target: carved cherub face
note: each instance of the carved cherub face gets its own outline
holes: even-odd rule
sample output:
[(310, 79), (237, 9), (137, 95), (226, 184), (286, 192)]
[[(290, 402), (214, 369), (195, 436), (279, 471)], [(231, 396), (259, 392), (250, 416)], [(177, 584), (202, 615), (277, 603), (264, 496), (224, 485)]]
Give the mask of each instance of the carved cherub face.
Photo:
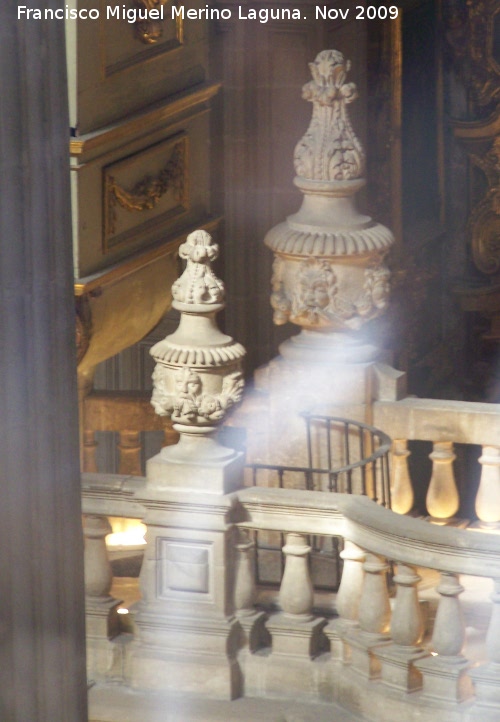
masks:
[(184, 371), (177, 375), (176, 382), (176, 388), (178, 393), (181, 398), (186, 396), (193, 397), (199, 396), (201, 392), (201, 381), (199, 377), (195, 372), (191, 371), (188, 372)]

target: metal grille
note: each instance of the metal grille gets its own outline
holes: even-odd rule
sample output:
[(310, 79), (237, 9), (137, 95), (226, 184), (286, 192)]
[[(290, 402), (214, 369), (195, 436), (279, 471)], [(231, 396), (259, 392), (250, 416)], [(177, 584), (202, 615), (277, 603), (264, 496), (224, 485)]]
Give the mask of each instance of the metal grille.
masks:
[[(266, 486), (366, 495), (387, 508), (391, 506), (389, 456), (392, 440), (383, 432), (370, 425), (349, 419), (320, 414), (304, 413), (307, 466), (266, 464), (247, 464), (253, 486), (258, 486), (261, 475), (265, 475)], [(315, 588), (335, 590), (338, 586), (341, 571), (339, 555), (341, 540), (337, 538), (311, 537), (311, 571)], [(274, 585), (279, 584), (284, 569), (284, 561), (281, 549), (284, 543), (284, 535), (270, 532), (256, 533), (256, 582)]]

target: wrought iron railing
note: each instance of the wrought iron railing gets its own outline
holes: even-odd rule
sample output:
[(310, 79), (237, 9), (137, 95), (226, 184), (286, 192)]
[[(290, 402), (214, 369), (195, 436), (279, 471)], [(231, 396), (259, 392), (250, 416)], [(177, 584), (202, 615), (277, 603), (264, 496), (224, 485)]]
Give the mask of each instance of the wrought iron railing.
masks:
[[(389, 436), (373, 426), (349, 419), (320, 414), (304, 413), (303, 417), (306, 425), (305, 453), (307, 457), (307, 466), (254, 463), (246, 465), (250, 475), (250, 483), (254, 486), (261, 486), (259, 474), (266, 474), (265, 485), (285, 489), (289, 488), (365, 495), (387, 508), (391, 507), (389, 454), (391, 450), (391, 440)], [(310, 564), (315, 589), (336, 589), (341, 575), (341, 563), (339, 557), (342, 541), (334, 536), (328, 541), (323, 537), (310, 536), (309, 541), (311, 548)], [(284, 543), (282, 534), (278, 539), (276, 534), (256, 533), (255, 571), (257, 584), (276, 584), (283, 574), (284, 560), (281, 550)], [(331, 564), (327, 581), (323, 570), (325, 564)]]

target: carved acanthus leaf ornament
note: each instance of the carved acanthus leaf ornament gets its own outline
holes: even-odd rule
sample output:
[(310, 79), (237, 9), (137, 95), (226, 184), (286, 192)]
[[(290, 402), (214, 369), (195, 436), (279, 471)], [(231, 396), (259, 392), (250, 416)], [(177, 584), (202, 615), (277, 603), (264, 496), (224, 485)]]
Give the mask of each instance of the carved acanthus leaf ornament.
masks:
[(392, 234), (386, 227), (359, 213), (355, 204), (355, 194), (365, 184), (362, 176), (365, 160), (361, 145), (351, 126), (346, 106), (358, 96), (355, 84), (345, 82), (350, 63), (337, 50), (324, 50), (310, 66), (313, 79), (303, 87), (303, 97), (313, 104), (312, 120), (306, 133), (295, 148), (296, 184), (304, 195), (301, 208), (267, 233), (265, 242), (275, 254), (273, 269), (271, 302), (276, 325), (292, 321), (308, 332), (322, 331), (317, 337), (318, 343), (329, 345), (328, 335), (322, 332), (352, 331), (384, 312), (388, 305), (390, 272), (384, 265), (384, 258), (394, 240)]
[(313, 104), (313, 113), (310, 125), (306, 133), (296, 146), (294, 160), (297, 175), (309, 179), (330, 181), (335, 180), (351, 180), (362, 177), (364, 167), (364, 154), (360, 143), (351, 126), (346, 106), (358, 97), (356, 86), (352, 83), (345, 83), (346, 75), (350, 68), (350, 61), (345, 61), (340, 51), (328, 50), (319, 54), (314, 62), (309, 64), (313, 79), (303, 87), (302, 96)]

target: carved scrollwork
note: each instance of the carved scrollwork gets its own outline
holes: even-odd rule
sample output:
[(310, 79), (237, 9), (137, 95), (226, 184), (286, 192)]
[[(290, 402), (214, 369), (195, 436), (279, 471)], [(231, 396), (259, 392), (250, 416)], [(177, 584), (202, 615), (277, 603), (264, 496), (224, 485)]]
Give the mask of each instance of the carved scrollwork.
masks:
[(472, 212), (469, 222), (469, 227), (471, 238), (473, 259), (478, 269), (487, 275), (496, 274), (500, 269), (500, 137), (496, 137), (491, 148), (483, 157), (472, 155), (471, 160), (484, 172), (488, 182), (489, 190)]
[(185, 201), (186, 187), (186, 158), (187, 148), (185, 138), (174, 144), (171, 156), (162, 170), (155, 176), (147, 175), (135, 184), (131, 190), (127, 190), (120, 185), (111, 174), (106, 177), (106, 186), (105, 190), (107, 210), (106, 217), (106, 236), (112, 236), (116, 230), (116, 204), (130, 212), (139, 212), (153, 209), (161, 198), (171, 189), (175, 199), (181, 203)]
[(168, 393), (168, 377), (172, 372), (157, 364), (153, 373), (154, 389), (151, 402), (157, 414), (164, 416), (170, 416), (174, 422), (184, 424), (203, 424), (209, 422), (219, 422), (224, 416), (229, 408), (240, 401), (243, 393), (244, 383), (242, 371), (234, 371), (222, 379), (222, 388), (220, 393), (208, 393), (204, 391), (202, 377), (190, 367), (182, 368), (175, 372), (175, 393)]
[(335, 50), (327, 50), (320, 53), (313, 63), (309, 64), (313, 79), (303, 87), (303, 98), (313, 103), (313, 113), (310, 125), (306, 133), (296, 146), (294, 158), (296, 174), (307, 179), (322, 181), (334, 181), (353, 180), (362, 176), (364, 168), (364, 154), (360, 143), (351, 126), (346, 106), (357, 98), (357, 89), (353, 83), (345, 83), (346, 74), (350, 68), (350, 61), (345, 61), (343, 55)]

